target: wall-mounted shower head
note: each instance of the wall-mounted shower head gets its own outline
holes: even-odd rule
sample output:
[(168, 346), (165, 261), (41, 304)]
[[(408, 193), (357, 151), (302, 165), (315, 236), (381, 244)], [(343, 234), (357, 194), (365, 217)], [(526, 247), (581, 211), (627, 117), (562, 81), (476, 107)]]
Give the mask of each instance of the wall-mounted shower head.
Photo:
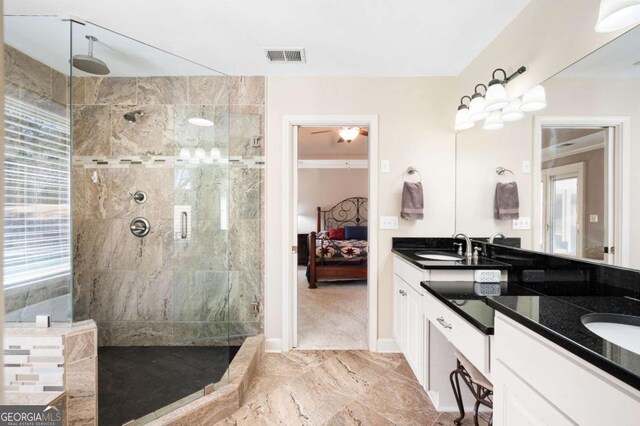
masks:
[(93, 56), (93, 43), (99, 40), (95, 37), (90, 35), (84, 36), (89, 42), (88, 55), (73, 55), (72, 62), (73, 67), (85, 72), (96, 75), (106, 75), (110, 73), (110, 70), (106, 64), (106, 63), (98, 59)]
[(132, 124), (136, 123), (137, 119), (143, 117), (145, 113), (141, 110), (137, 110), (137, 111), (128, 112), (124, 114), (124, 119), (131, 124)]

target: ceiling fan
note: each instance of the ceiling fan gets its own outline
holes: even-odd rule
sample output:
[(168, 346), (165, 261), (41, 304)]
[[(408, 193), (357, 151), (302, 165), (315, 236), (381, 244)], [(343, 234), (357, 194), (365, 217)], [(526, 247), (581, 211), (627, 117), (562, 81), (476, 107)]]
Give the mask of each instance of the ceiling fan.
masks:
[(339, 129), (324, 130), (322, 131), (310, 132), (314, 134), (333, 132), (336, 132), (341, 137), (335, 142), (340, 143), (345, 142), (349, 143), (353, 140), (359, 135), (368, 136), (368, 129), (362, 129), (358, 127), (343, 127)]

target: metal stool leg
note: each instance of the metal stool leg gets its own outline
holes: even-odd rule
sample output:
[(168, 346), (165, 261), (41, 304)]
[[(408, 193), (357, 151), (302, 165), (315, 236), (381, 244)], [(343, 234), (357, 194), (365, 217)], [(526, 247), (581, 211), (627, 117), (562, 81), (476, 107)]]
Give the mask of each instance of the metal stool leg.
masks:
[(450, 380), (453, 391), (458, 407), (461, 416), (454, 420), (454, 425), (460, 425), (462, 420), (465, 416), (464, 408), (462, 398), (458, 374), (459, 375), (460, 362), (458, 361), (456, 370), (452, 371), (450, 375)]

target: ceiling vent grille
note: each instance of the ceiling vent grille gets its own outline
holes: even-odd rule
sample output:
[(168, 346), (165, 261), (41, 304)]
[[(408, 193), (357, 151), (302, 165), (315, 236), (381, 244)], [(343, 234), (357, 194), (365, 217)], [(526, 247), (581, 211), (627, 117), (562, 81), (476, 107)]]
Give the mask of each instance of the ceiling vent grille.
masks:
[(305, 63), (306, 61), (305, 53), (304, 49), (298, 49), (288, 48), (284, 49), (278, 48), (279, 49), (273, 48), (275, 49), (265, 49), (265, 53), (268, 61), (272, 63)]

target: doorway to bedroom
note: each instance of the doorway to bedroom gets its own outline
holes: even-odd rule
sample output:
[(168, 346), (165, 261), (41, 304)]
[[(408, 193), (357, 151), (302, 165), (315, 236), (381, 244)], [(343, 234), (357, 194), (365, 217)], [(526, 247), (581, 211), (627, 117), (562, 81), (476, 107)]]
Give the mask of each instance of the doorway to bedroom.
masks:
[(369, 148), (368, 127), (297, 127), (297, 224), (298, 249), (296, 293), (297, 309), (297, 349), (367, 349), (368, 291), (367, 285), (369, 181), (368, 154)]

